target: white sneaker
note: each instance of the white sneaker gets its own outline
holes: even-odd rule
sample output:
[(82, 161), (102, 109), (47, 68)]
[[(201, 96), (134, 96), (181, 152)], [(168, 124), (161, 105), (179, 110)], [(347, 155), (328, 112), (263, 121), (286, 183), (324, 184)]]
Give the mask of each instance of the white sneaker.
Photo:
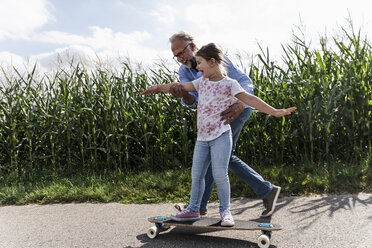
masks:
[(221, 226), (223, 226), (230, 227), (235, 225), (235, 223), (231, 214), (230, 210), (228, 209), (226, 210), (225, 211), (220, 213), (221, 217)]

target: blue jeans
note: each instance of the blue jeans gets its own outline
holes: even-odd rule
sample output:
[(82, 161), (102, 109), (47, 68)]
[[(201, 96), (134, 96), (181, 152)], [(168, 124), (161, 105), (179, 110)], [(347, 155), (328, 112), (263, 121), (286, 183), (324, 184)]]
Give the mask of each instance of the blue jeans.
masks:
[[(262, 199), (263, 199), (269, 194), (273, 187), (271, 183), (263, 179), (261, 175), (256, 172), (250, 167), (236, 156), (234, 154), (236, 146), (237, 141), (239, 137), (241, 131), (246, 121), (248, 120), (252, 113), (252, 108), (245, 108), (243, 112), (230, 124), (231, 126), (233, 142), (232, 149), (232, 153), (229, 164), (229, 169), (237, 176), (250, 186), (257, 195)], [(205, 177), (205, 188), (200, 207), (202, 209), (207, 209), (207, 205), (214, 185), (214, 180), (211, 166), (209, 166)]]
[(192, 172), (192, 179), (191, 194), (188, 209), (195, 212), (199, 211), (200, 206), (205, 187), (205, 178), (208, 168), (211, 167), (213, 172), (211, 176), (215, 179), (220, 205), (220, 211), (222, 212), (230, 208), (230, 184), (228, 174), (228, 166), (231, 155), (232, 143), (232, 135), (230, 130), (223, 133), (222, 135), (215, 139), (210, 141), (196, 141), (193, 157)]

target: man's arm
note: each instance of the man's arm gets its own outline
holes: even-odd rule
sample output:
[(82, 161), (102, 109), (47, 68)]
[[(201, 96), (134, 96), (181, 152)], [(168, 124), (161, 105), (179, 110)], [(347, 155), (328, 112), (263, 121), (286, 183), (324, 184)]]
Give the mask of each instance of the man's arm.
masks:
[[(253, 85), (251, 79), (245, 74), (241, 71), (229, 60), (227, 56), (224, 56), (225, 63), (228, 75), (231, 79), (235, 79), (240, 85), (243, 89), (249, 93), (253, 94)], [(231, 123), (242, 113), (246, 106), (242, 101), (238, 100), (237, 102), (232, 105), (226, 110), (221, 113), (221, 120), (226, 122), (223, 123), (225, 124), (229, 124)]]

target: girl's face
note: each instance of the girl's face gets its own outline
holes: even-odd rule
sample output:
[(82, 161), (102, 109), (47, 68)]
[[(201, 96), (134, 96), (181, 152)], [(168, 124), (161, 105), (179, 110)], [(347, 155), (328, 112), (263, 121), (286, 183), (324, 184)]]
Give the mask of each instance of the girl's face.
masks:
[(207, 60), (200, 56), (196, 56), (196, 61), (197, 65), (196, 69), (201, 72), (204, 78), (208, 78), (212, 75), (214, 71), (213, 72), (213, 67), (211, 61), (207, 61)]

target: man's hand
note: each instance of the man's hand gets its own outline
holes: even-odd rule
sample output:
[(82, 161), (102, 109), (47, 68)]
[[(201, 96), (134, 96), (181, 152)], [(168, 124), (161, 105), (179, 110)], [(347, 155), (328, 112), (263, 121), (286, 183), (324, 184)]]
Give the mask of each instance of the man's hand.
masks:
[(239, 101), (236, 103), (235, 103), (232, 105), (226, 110), (221, 113), (221, 119), (222, 121), (225, 120), (224, 124), (226, 124), (226, 125), (231, 123), (241, 114), (245, 107), (245, 105), (243, 102)]
[(191, 105), (192, 104), (195, 102), (195, 99), (193, 95), (188, 94), (188, 93), (182, 85), (181, 83), (177, 83), (179, 84), (174, 84), (170, 87), (169, 91), (173, 96), (183, 98), (184, 103)]
[(184, 95), (188, 94), (188, 93), (181, 84), (182, 83), (177, 83), (179, 84), (174, 84), (170, 87), (169, 91), (173, 96), (178, 97), (179, 97), (179, 98), (184, 96)]

